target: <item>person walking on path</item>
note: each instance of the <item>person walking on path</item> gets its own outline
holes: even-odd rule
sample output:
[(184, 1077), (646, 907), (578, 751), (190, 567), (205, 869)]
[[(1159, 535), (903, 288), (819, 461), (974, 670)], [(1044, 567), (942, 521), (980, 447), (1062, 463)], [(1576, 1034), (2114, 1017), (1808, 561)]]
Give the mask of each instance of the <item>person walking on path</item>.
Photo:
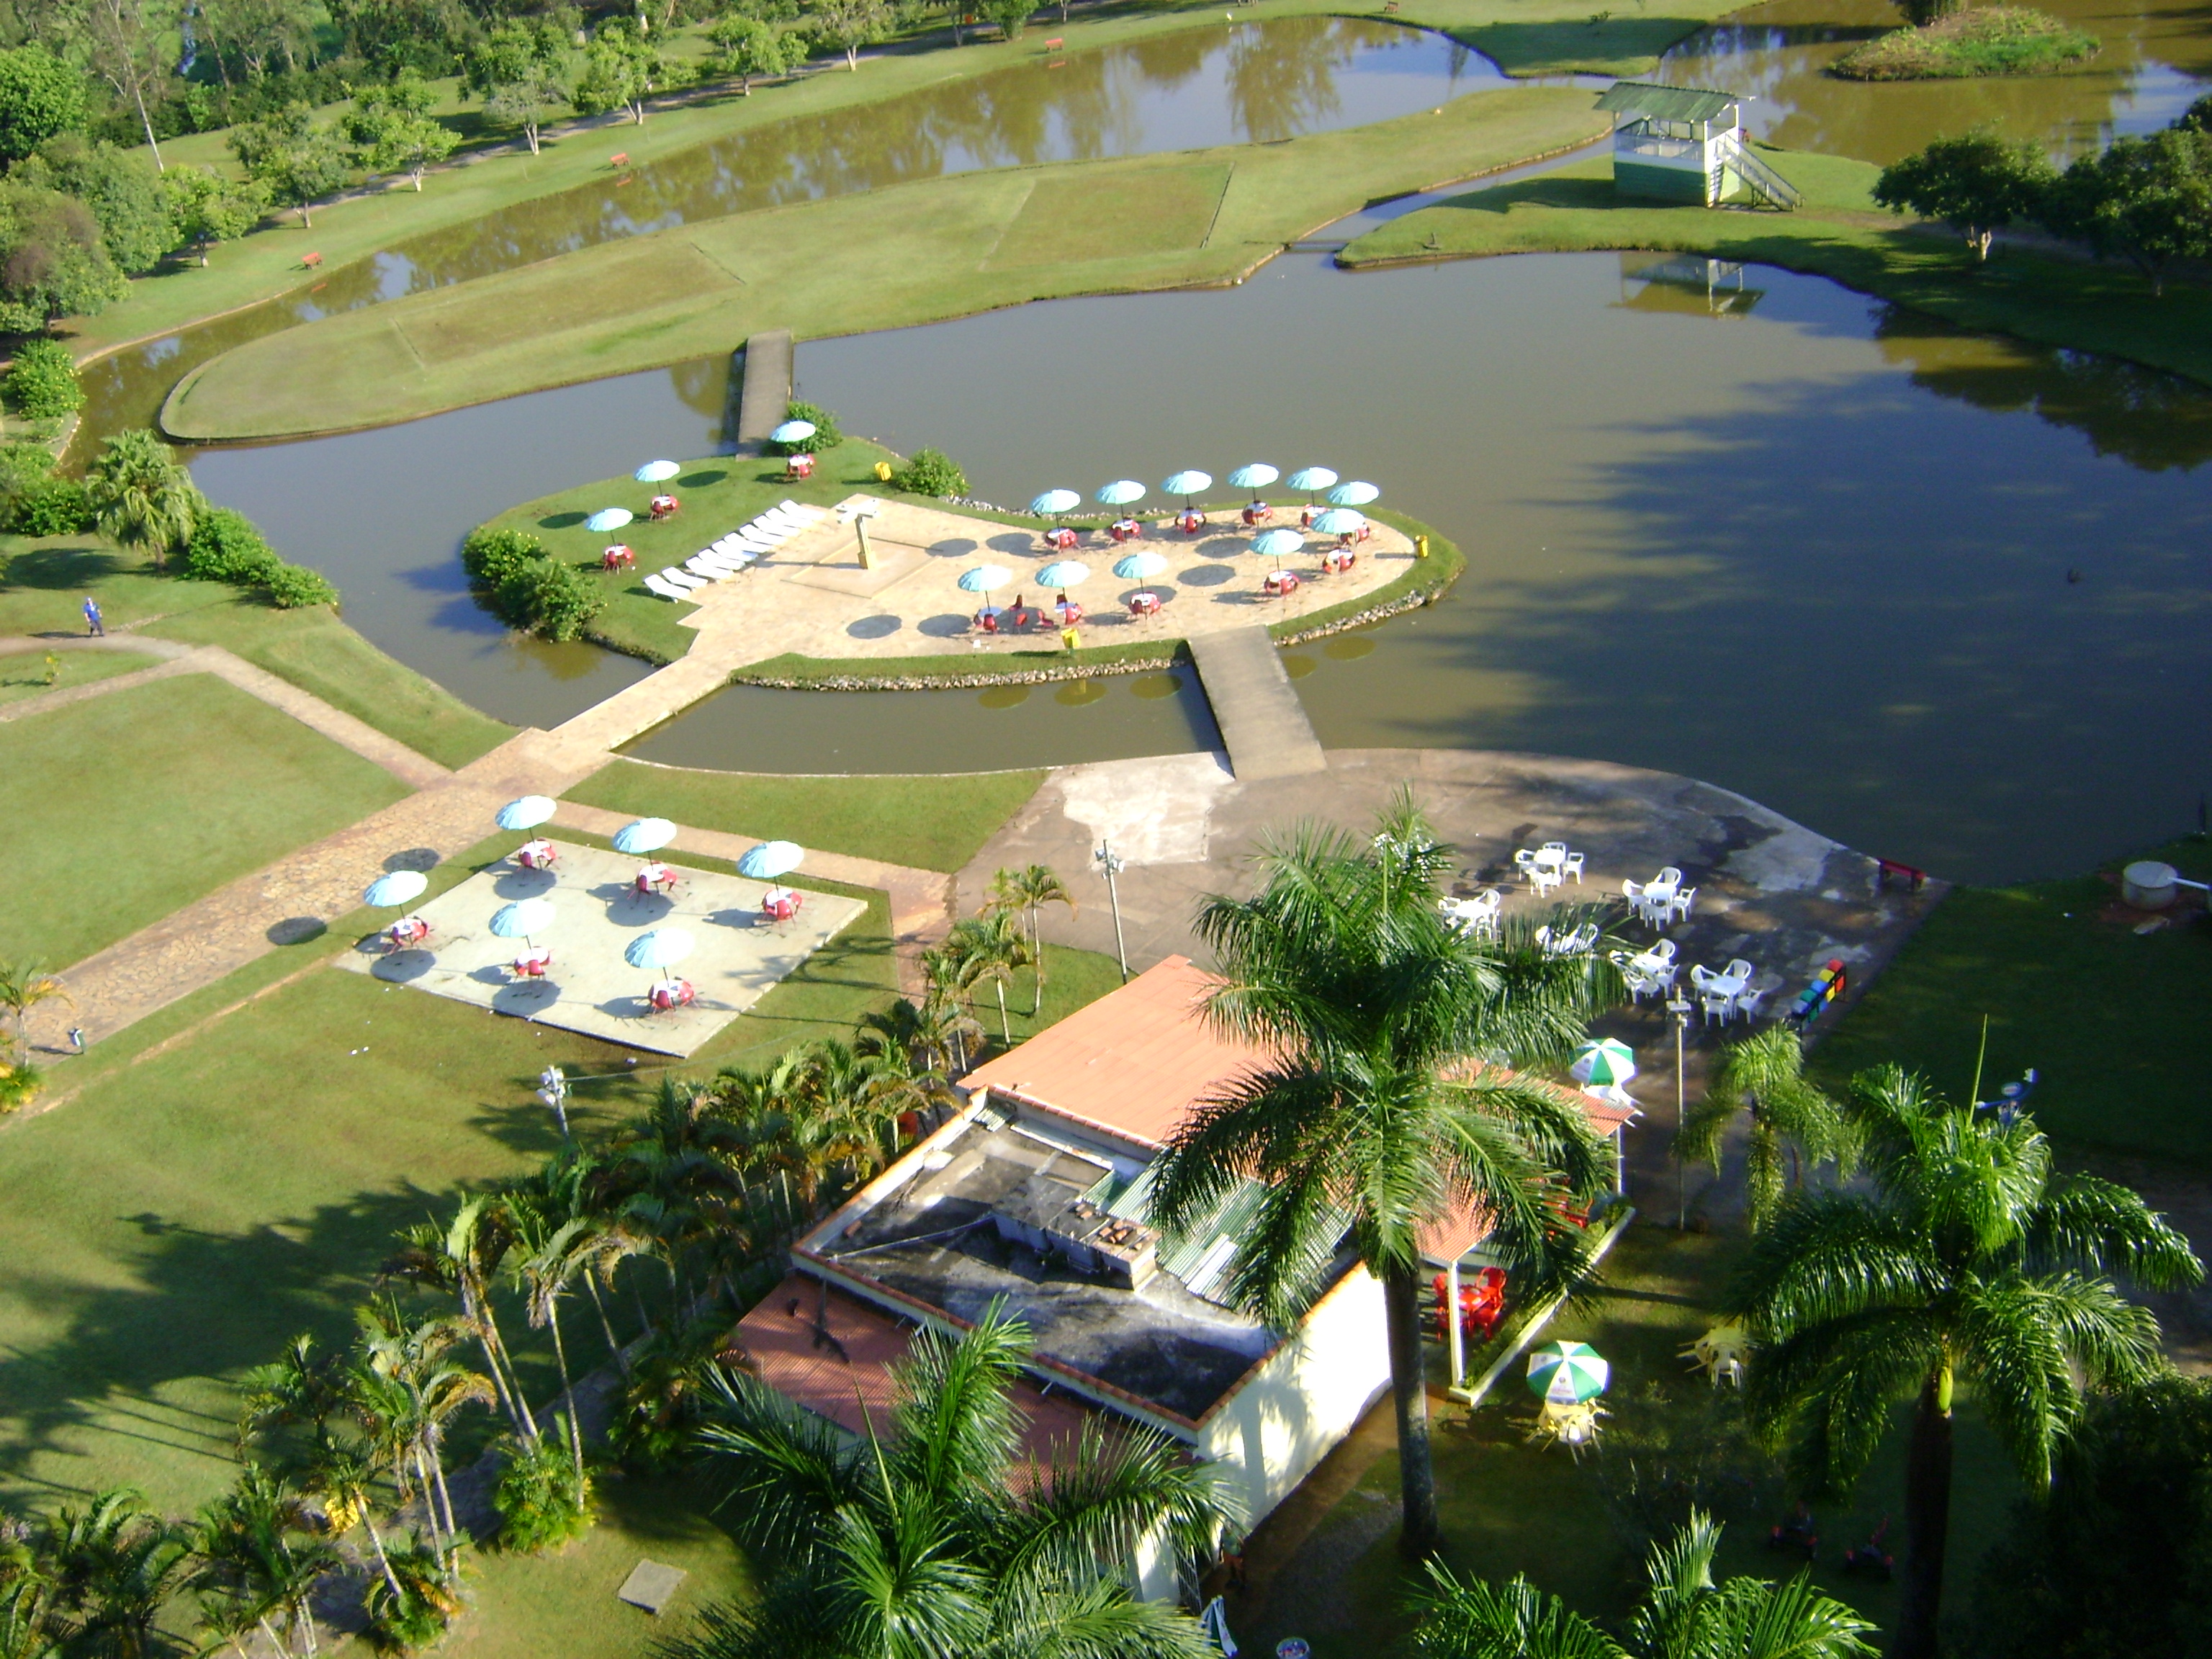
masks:
[(82, 610), (88, 626), (88, 634), (93, 636), (105, 636), (103, 616), (100, 606), (92, 596), (87, 595), (83, 601)]

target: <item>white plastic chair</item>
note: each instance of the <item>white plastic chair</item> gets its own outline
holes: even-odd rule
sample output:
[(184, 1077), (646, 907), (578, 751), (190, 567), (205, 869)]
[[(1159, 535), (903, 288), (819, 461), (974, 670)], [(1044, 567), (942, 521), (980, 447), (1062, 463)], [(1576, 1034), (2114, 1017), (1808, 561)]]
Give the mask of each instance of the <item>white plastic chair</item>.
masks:
[(1540, 852), (1555, 855), (1559, 860), (1564, 860), (1568, 853), (1567, 844), (1563, 842), (1548, 842), (1541, 844)]
[(1534, 849), (1520, 848), (1514, 853), (1513, 860), (1518, 872), (1525, 878), (1536, 866), (1537, 855)]
[(1571, 852), (1564, 854), (1561, 867), (1564, 874), (1571, 876), (1575, 879), (1578, 886), (1582, 884), (1582, 879), (1585, 866), (1586, 854), (1581, 853)]
[(1644, 884), (1637, 882), (1632, 878), (1625, 878), (1621, 884), (1623, 896), (1635, 912), (1640, 915), (1644, 911), (1646, 890)]
[(1649, 957), (1672, 967), (1677, 961), (1677, 946), (1673, 940), (1662, 938), (1656, 941), (1644, 954)]
[(1526, 872), (1531, 886), (1536, 894), (1540, 896), (1558, 888), (1562, 883), (1563, 878), (1557, 867), (1532, 864)]
[(1735, 999), (1735, 1012), (1744, 1016), (1747, 1022), (1755, 1020), (1759, 1015), (1761, 1003), (1767, 992), (1765, 988), (1753, 988), (1747, 987), (1737, 994)]
[(1691, 915), (1698, 890), (1694, 887), (1676, 889), (1668, 904), (1668, 921), (1686, 921)]
[(1680, 887), (1683, 878), (1683, 872), (1676, 866), (1664, 866), (1655, 878), (1652, 885), (1675, 888)]

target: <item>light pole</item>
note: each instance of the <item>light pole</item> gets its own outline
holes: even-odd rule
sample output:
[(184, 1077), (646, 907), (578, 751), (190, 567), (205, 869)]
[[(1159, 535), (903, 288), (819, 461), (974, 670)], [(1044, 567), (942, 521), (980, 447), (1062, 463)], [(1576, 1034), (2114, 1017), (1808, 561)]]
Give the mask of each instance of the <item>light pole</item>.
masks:
[(1103, 869), (1109, 889), (1109, 901), (1114, 916), (1117, 955), (1122, 982), (1127, 982), (1129, 975), (1115, 877), (1125, 867), (1123, 860), (1112, 854), (1109, 843), (1103, 840), (1093, 854), (1094, 860)]
[(1678, 1174), (1678, 1233), (1686, 1230), (1686, 1180), (1680, 1140), (1685, 1121), (1684, 1036), (1690, 1002), (1675, 991), (1665, 1006), (1674, 1019), (1676, 1052), (1677, 1122), (1674, 1155)]
[(567, 1079), (560, 1067), (550, 1064), (541, 1075), (538, 1097), (555, 1110), (563, 1139), (572, 1139), (565, 1111), (565, 1100), (568, 1091)]

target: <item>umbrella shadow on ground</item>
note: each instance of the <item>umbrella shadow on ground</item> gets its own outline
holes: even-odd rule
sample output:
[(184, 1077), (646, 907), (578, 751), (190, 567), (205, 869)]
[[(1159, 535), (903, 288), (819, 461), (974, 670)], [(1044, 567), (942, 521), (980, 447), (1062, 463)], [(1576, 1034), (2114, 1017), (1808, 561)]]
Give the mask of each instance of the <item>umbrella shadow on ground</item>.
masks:
[(386, 955), (374, 963), (370, 970), (373, 977), (389, 982), (407, 983), (424, 978), (436, 965), (435, 955), (428, 950), (407, 949)]
[(880, 614), (860, 618), (849, 624), (845, 631), (854, 639), (869, 640), (885, 638), (899, 631), (903, 625), (902, 619), (896, 615)]
[(428, 872), (435, 868), (441, 860), (440, 854), (432, 848), (417, 847), (392, 854), (385, 860), (382, 867), (387, 873), (404, 871)]
[(769, 925), (769, 919), (757, 911), (750, 909), (726, 908), (710, 913), (702, 919), (708, 925), (742, 928), (757, 928)]
[(1033, 532), (1010, 532), (990, 537), (985, 545), (994, 550), (1016, 556), (1045, 556), (1047, 550), (1042, 549), (1039, 537)]
[(1120, 595), (1118, 601), (1125, 609), (1139, 593), (1149, 592), (1158, 599), (1164, 607), (1173, 603), (1177, 597), (1177, 590), (1173, 585), (1156, 582), (1149, 584), (1139, 584), (1129, 587)]
[(281, 947), (309, 942), (323, 936), (328, 930), (327, 923), (322, 918), (313, 916), (299, 916), (283, 919), (271, 925), (264, 935), (271, 944)]
[(935, 638), (957, 637), (971, 627), (970, 618), (957, 613), (942, 613), (922, 619), (916, 625), (917, 632), (926, 636)]
[(490, 1006), (495, 1012), (529, 1018), (550, 1007), (560, 999), (560, 988), (557, 982), (550, 979), (527, 979), (507, 983), (494, 995)]
[(673, 896), (661, 892), (639, 893), (635, 885), (608, 883), (590, 889), (590, 896), (605, 902), (608, 921), (620, 926), (647, 926), (666, 918), (674, 909)]
[(932, 544), (923, 550), (930, 556), (947, 558), (964, 558), (978, 550), (979, 544), (970, 538), (950, 538)]
[(686, 488), (702, 488), (725, 481), (728, 475), (726, 470), (708, 469), (683, 475), (675, 481), (679, 486)]
[(1179, 579), (1183, 585), (1197, 587), (1218, 587), (1235, 579), (1237, 573), (1233, 566), (1222, 563), (1198, 565), (1182, 573)]
[(553, 872), (526, 869), (518, 866), (501, 872), (492, 885), (495, 895), (501, 899), (516, 900), (541, 896), (551, 891), (557, 884), (557, 877)]
[(582, 511), (570, 511), (550, 515), (538, 521), (541, 528), (550, 529), (561, 529), (573, 527), (582, 523), (587, 515)]

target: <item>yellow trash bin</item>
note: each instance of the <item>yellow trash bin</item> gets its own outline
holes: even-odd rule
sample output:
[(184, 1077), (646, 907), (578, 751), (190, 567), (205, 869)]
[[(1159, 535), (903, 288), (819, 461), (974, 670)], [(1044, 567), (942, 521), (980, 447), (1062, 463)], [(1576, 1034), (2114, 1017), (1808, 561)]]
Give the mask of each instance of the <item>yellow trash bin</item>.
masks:
[(894, 470), (889, 462), (878, 461), (874, 466), (874, 475), (879, 482), (889, 483), (892, 477)]
[(1429, 555), (1429, 538), (1426, 534), (1418, 534), (1415, 538), (1415, 550), (1417, 558), (1425, 559)]
[(1063, 627), (1060, 636), (1064, 648), (1071, 652), (1077, 650), (1080, 646), (1079, 631), (1076, 627)]

